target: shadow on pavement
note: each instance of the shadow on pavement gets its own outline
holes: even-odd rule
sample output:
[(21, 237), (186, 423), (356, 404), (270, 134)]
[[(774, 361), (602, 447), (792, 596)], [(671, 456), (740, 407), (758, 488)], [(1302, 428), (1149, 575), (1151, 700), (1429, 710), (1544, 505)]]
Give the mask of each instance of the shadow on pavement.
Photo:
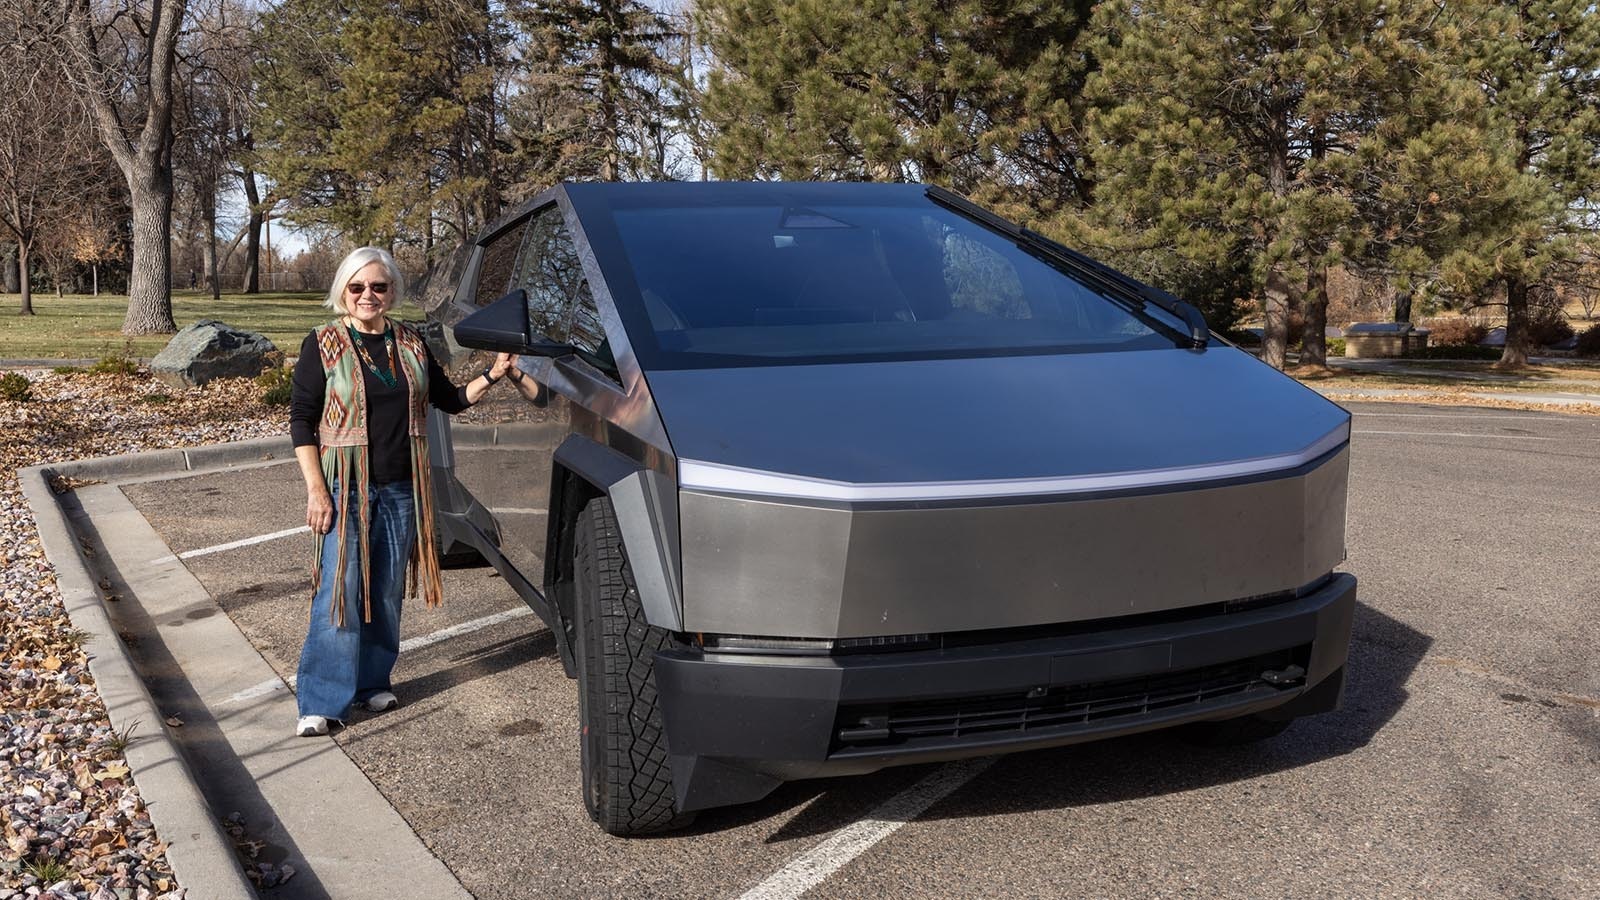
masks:
[[(258, 889), (258, 895), (265, 900), (331, 900), (331, 896), (300, 849), (278, 825), (273, 808), (257, 787), (255, 778), (244, 765), (171, 653), (160, 639), (156, 621), (137, 603), (107, 604), (111, 618), (162, 715), (181, 715), (183, 726), (170, 731), (219, 823), (235, 813), (242, 817), (246, 838), (263, 843), (252, 863), (292, 864), (295, 876), (279, 887)], [(84, 511), (75, 494), (69, 493), (56, 497), (80, 540), (88, 541), (95, 550), (91, 565), (112, 584), (113, 590), (125, 596), (132, 594), (125, 578), (105, 548), (105, 543), (90, 516)], [(217, 805), (219, 796), (227, 798), (223, 809)], [(148, 727), (161, 728), (162, 723), (151, 723)]]
[(474, 680), (495, 675), (531, 660), (555, 654), (554, 636), (547, 628), (516, 636), (451, 658), (436, 671), (418, 675), (393, 685), (393, 691), (398, 695), (406, 698), (408, 703), (414, 703)]

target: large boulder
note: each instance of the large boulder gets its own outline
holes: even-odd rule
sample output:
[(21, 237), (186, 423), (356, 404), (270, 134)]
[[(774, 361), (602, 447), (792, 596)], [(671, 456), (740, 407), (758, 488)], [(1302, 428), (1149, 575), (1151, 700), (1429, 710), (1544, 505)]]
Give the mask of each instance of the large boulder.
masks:
[(177, 333), (151, 362), (151, 373), (172, 388), (197, 387), (217, 378), (230, 377), (254, 377), (266, 369), (282, 365), (283, 354), (262, 334), (235, 328), (217, 320), (201, 320)]

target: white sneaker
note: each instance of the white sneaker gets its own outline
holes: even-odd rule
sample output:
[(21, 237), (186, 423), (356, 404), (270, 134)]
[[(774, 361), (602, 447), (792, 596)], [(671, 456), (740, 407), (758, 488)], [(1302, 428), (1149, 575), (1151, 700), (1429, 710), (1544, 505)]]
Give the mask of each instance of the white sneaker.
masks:
[(325, 717), (312, 715), (314, 716), (303, 716), (298, 719), (296, 730), (297, 735), (303, 737), (328, 735), (329, 731), (329, 719)]
[(363, 705), (369, 712), (383, 712), (395, 708), (398, 704), (398, 698), (392, 692), (384, 691), (373, 695), (365, 701)]

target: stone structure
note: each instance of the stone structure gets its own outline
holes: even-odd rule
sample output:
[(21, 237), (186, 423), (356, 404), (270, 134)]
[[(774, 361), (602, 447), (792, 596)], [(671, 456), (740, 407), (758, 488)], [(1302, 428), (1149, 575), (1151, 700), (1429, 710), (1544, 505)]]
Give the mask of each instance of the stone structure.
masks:
[(1345, 356), (1349, 358), (1397, 358), (1417, 355), (1420, 350), (1427, 347), (1430, 332), (1426, 329), (1419, 329), (1408, 323), (1352, 323), (1343, 329), (1345, 344)]
[(216, 320), (202, 320), (178, 332), (151, 362), (151, 373), (164, 383), (178, 389), (200, 386), (216, 378), (229, 377), (252, 377), (271, 367), (283, 365), (284, 355), (261, 333), (238, 329)]

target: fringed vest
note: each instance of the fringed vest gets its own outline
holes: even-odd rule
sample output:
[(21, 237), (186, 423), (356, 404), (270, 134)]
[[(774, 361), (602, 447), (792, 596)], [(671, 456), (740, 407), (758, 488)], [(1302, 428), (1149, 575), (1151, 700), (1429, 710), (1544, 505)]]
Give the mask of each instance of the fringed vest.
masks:
[[(319, 444), (322, 469), (330, 490), (336, 482), (343, 495), (338, 505), (338, 552), (332, 602), (337, 627), (345, 625), (344, 576), (348, 564), (345, 502), (356, 499), (364, 622), (371, 622), (369, 533), (370, 513), (368, 502), (369, 470), (366, 394), (359, 356), (344, 325), (335, 320), (314, 330), (326, 379), (324, 406), (319, 426)], [(410, 417), (409, 434), (416, 539), (408, 567), (408, 596), (416, 597), (419, 583), (427, 607), (438, 606), (443, 596), (435, 541), (432, 491), (426, 416), (428, 389), (425, 343), (414, 329), (392, 320), (400, 368), (408, 389)], [(323, 540), (318, 535), (313, 565), (313, 585), (321, 585)]]

